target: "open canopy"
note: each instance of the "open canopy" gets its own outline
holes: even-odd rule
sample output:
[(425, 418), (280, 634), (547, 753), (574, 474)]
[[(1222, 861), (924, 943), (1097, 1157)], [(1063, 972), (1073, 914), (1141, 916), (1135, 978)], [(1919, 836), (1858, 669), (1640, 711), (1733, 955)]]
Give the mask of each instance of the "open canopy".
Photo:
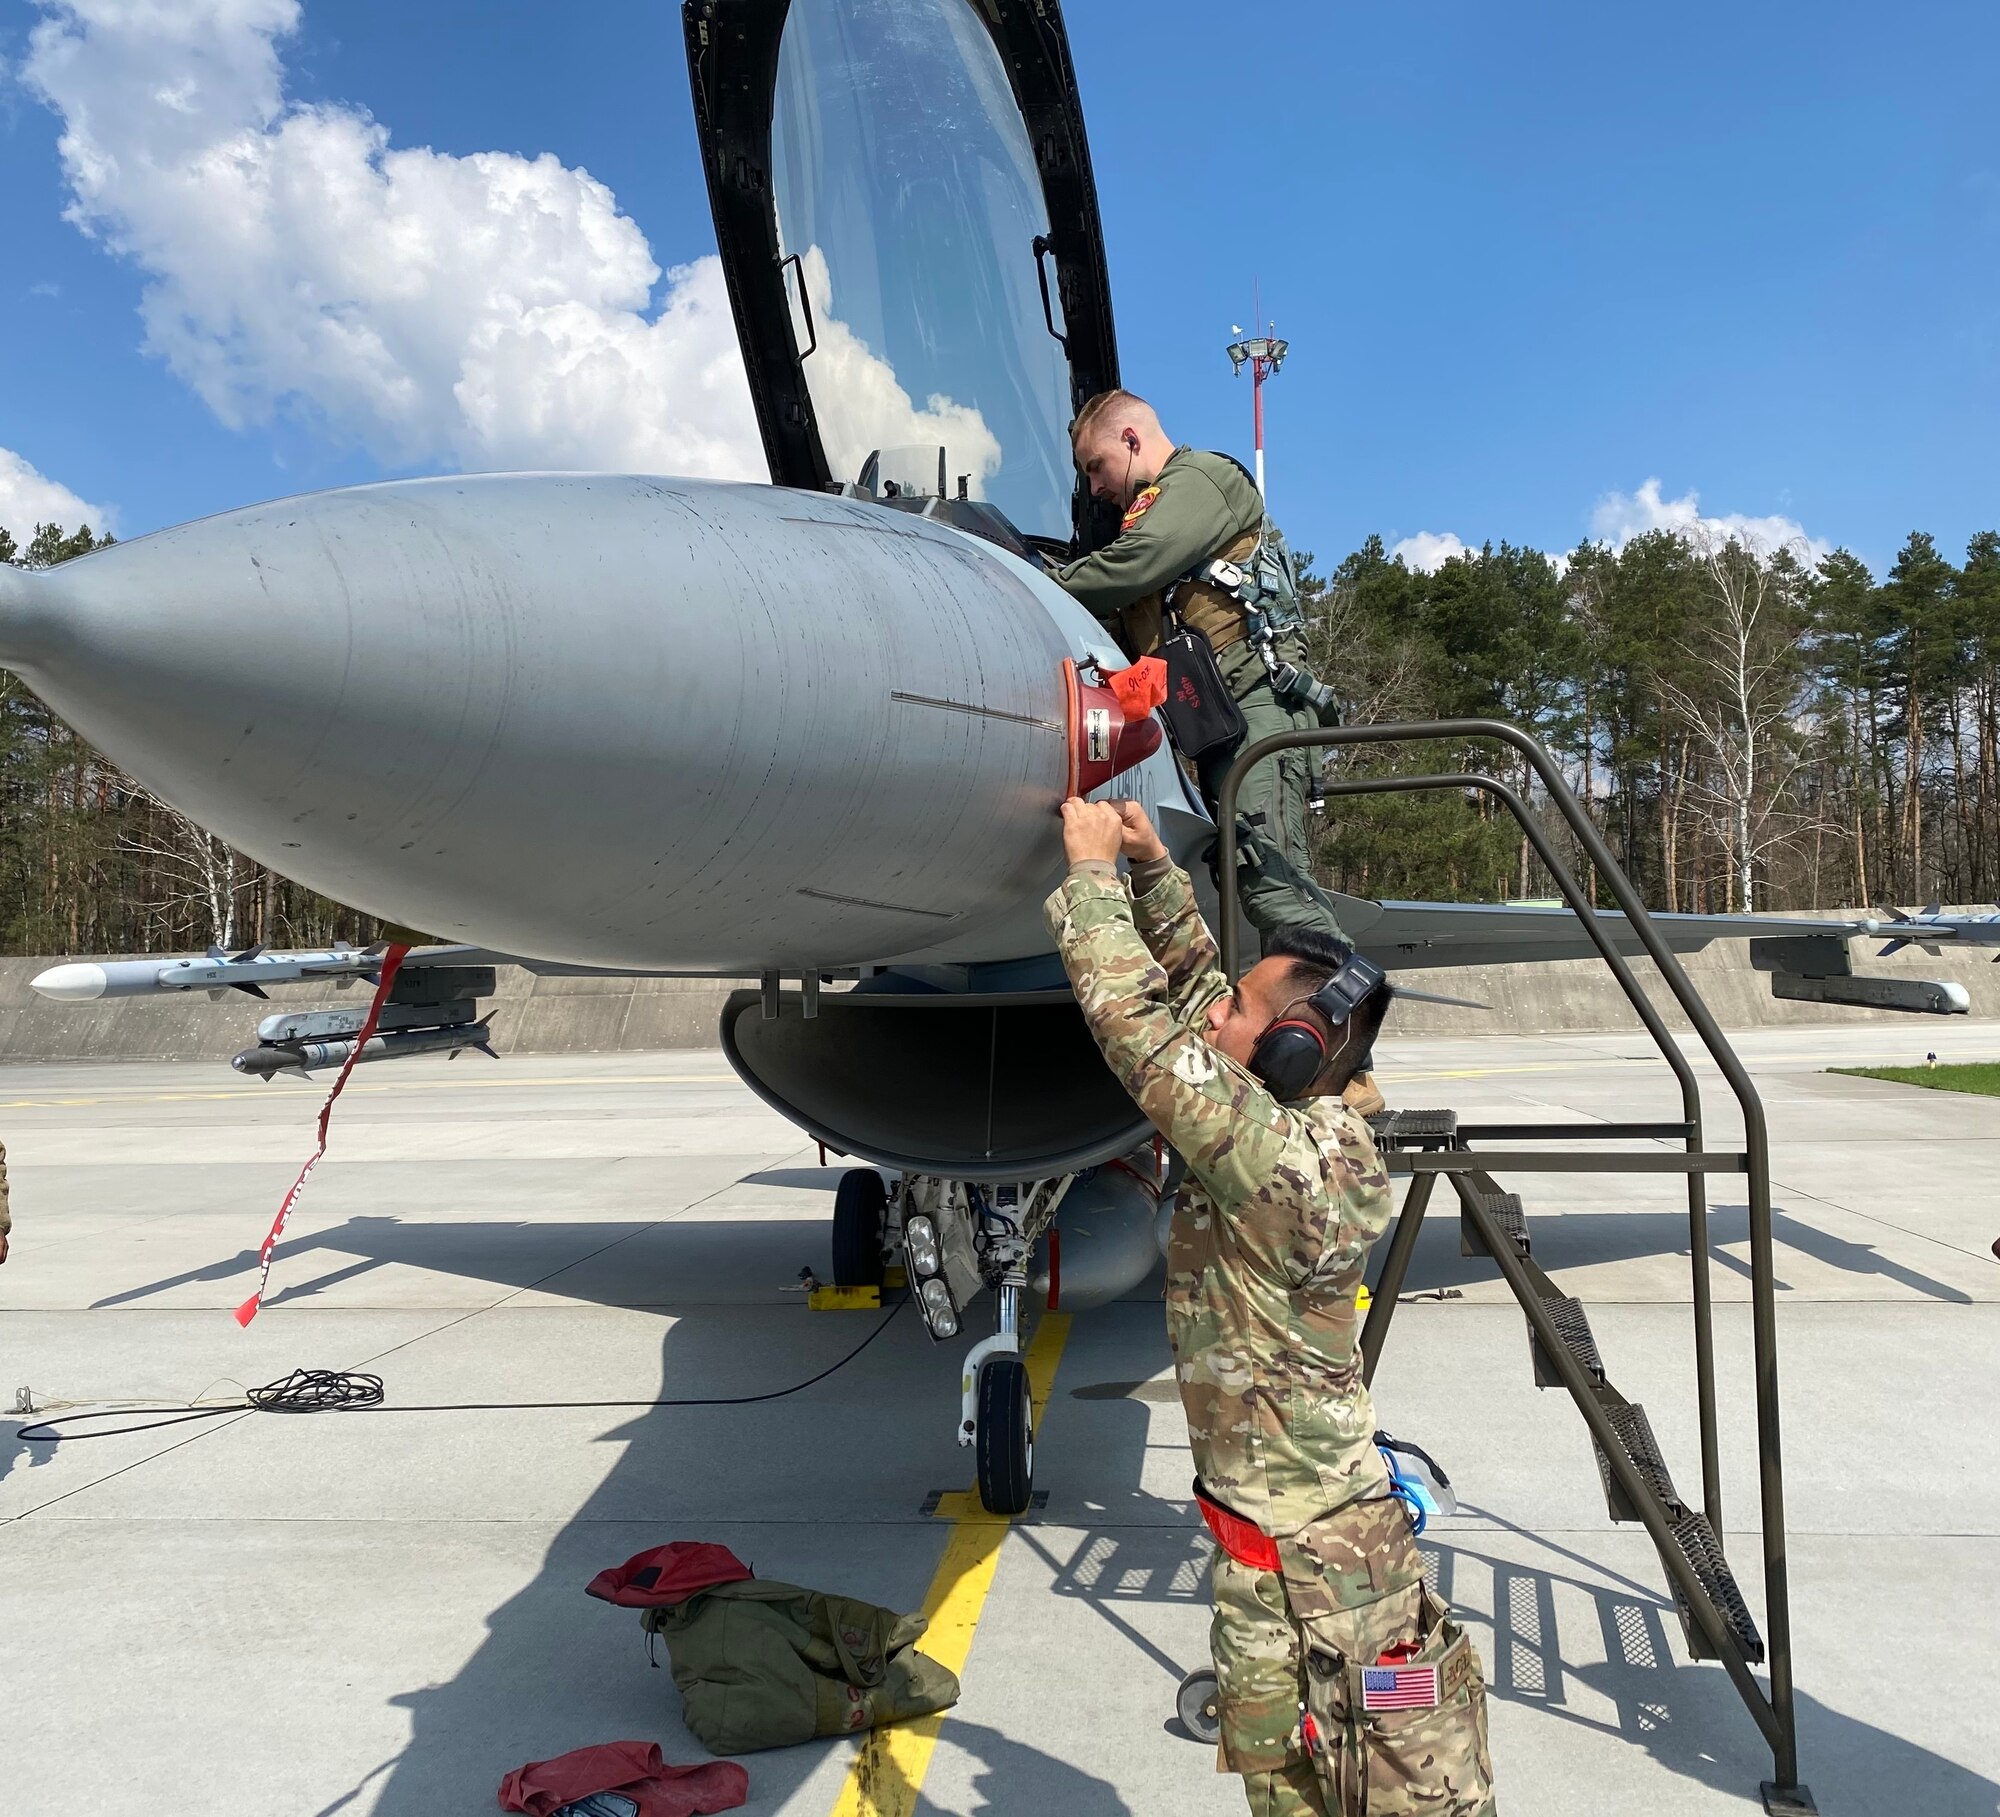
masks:
[(1089, 501), (1073, 473), (1066, 426), (1084, 397), (1117, 382), (1115, 346), (1094, 188), (1066, 40), (1054, 0), (689, 0), (684, 10), (696, 110), (721, 254), (774, 482), (816, 488), (845, 482), (877, 496), (962, 496), (994, 506), (1023, 534), (1063, 544), (1094, 542)]

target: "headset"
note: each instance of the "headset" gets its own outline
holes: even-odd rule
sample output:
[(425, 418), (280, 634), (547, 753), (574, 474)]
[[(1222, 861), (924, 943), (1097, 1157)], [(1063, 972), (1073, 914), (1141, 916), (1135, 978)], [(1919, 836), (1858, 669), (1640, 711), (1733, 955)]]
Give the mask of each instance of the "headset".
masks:
[[(1247, 1067), (1281, 1102), (1302, 1098), (1327, 1066), (1332, 1052), (1327, 1035), (1318, 1023), (1291, 1014), (1296, 1002), (1262, 1034), (1252, 1052)], [(1336, 973), (1302, 1002), (1338, 1031), (1361, 1004), (1385, 983), (1385, 972), (1359, 953), (1351, 953)]]

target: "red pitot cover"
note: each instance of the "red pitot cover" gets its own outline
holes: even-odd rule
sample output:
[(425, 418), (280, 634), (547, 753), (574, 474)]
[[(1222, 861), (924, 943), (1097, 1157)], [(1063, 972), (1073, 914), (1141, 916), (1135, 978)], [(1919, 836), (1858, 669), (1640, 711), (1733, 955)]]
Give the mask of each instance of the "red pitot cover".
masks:
[(548, 1817), (566, 1804), (598, 1792), (615, 1791), (637, 1802), (638, 1817), (696, 1817), (737, 1808), (747, 1799), (748, 1773), (735, 1762), (713, 1761), (691, 1766), (666, 1765), (658, 1744), (627, 1740), (577, 1749), (548, 1761), (532, 1762), (506, 1775), (497, 1794), (502, 1810)]
[(652, 1548), (596, 1575), (586, 1587), (588, 1594), (619, 1606), (641, 1608), (674, 1606), (703, 1590), (722, 1584), (750, 1580), (754, 1574), (727, 1548), (715, 1543), (680, 1541)]

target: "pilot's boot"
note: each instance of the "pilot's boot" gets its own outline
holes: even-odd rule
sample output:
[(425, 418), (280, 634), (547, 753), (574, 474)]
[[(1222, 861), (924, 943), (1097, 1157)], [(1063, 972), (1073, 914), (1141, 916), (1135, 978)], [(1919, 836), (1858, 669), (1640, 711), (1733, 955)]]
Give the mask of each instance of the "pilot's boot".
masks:
[(1345, 1105), (1365, 1118), (1376, 1118), (1386, 1110), (1386, 1099), (1377, 1085), (1372, 1071), (1366, 1069), (1357, 1072), (1343, 1089), (1342, 1098)]

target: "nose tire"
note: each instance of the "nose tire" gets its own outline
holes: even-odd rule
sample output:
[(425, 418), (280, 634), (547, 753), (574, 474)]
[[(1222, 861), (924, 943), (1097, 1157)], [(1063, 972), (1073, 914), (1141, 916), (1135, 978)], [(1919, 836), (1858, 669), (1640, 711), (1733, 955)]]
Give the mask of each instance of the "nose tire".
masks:
[(993, 1356), (982, 1366), (977, 1397), (975, 1445), (978, 1492), (988, 1513), (1011, 1516), (1027, 1512), (1032, 1498), (1033, 1460), (1032, 1411), (1029, 1382), (1024, 1364), (1015, 1356)]

